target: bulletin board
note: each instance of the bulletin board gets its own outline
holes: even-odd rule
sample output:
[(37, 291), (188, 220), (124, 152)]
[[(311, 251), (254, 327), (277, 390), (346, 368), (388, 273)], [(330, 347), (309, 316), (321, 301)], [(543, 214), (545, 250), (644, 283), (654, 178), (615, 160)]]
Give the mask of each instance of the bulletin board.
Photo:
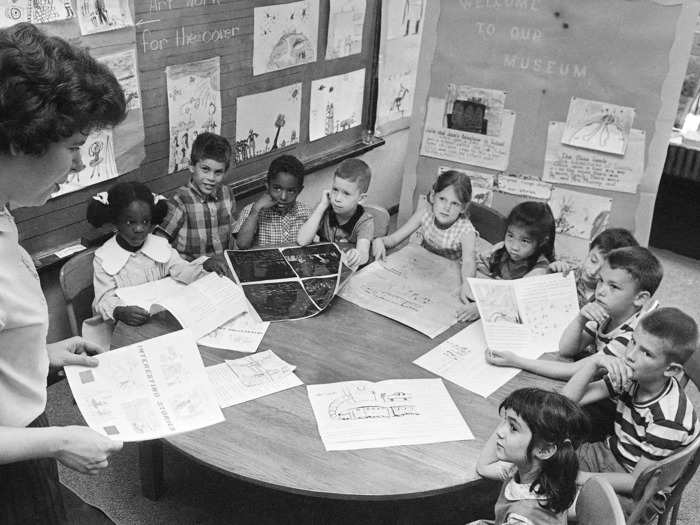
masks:
[[(419, 62), (412, 124), (401, 197), (400, 222), (410, 215), (418, 195), (427, 193), (440, 168), (465, 169), (491, 192), (489, 204), (505, 214), (519, 201), (538, 199), (578, 207), (579, 217), (568, 216), (580, 229), (594, 216), (605, 217), (606, 225), (631, 228), (643, 244), (648, 238), (653, 207), (700, 4), (696, 0), (676, 1), (587, 0), (583, 2), (553, 0), (443, 0), (428, 11)], [(562, 145), (562, 132), (576, 100), (633, 108), (624, 155)], [(445, 123), (454, 98), (484, 101), (498, 113), (488, 119), (501, 130), (494, 136), (452, 132)], [(607, 116), (607, 107), (592, 105), (598, 110), (589, 121), (579, 115), (579, 134), (608, 138), (624, 127), (623, 118)], [(579, 256), (587, 250), (588, 234), (562, 235), (563, 251)], [(601, 214), (607, 205), (610, 215)]]
[[(202, 67), (186, 65), (214, 62), (219, 71), (216, 87), (220, 93), (219, 121), (211, 130), (223, 135), (232, 143), (235, 157), (225, 181), (237, 190), (260, 187), (270, 162), (275, 156), (288, 153), (298, 156), (307, 168), (324, 165), (367, 147), (362, 141), (362, 130), (373, 125), (381, 4), (380, 0), (307, 0), (301, 3), (282, 0), (143, 0), (132, 5), (134, 22), (129, 38), (137, 53), (144, 136), (144, 155), (135, 168), (122, 173), (119, 180), (137, 180), (147, 183), (152, 191), (167, 195), (190, 180), (181, 155), (174, 169), (171, 153), (173, 142), (170, 126), (168, 76), (186, 78), (188, 72)], [(44, 251), (78, 239), (91, 228), (85, 221), (86, 201), (94, 193), (108, 189), (114, 180), (51, 199), (44, 207), (14, 210), (22, 244), (32, 253)], [(302, 35), (304, 40), (286, 38), (282, 52), (278, 44), (269, 51), (266, 63), (254, 58), (255, 33), (270, 29), (259, 21), (269, 7), (303, 3), (310, 8), (317, 4), (316, 34)], [(335, 130), (326, 136), (330, 123), (320, 127), (311, 123), (310, 115), (315, 103), (317, 116), (319, 104), (311, 94), (333, 85), (338, 93), (343, 93), (342, 79), (354, 73), (353, 82), (362, 81), (358, 92), (362, 110), (342, 119), (336, 114)], [(288, 115), (280, 121), (275, 114), (268, 127), (279, 131), (276, 147), (272, 148), (275, 138), (260, 130), (236, 130), (240, 106), (245, 106), (248, 121), (258, 111), (263, 114), (267, 111), (265, 93), (275, 96), (279, 90), (298, 98), (298, 129), (291, 130), (292, 118)], [(314, 59), (289, 67), (288, 56), (300, 48), (307, 54)], [(86, 38), (76, 34), (71, 40), (80, 45), (90, 45)], [(43, 24), (42, 29), (55, 34), (55, 24)], [(336, 42), (329, 42), (329, 33), (336, 35)], [(283, 57), (271, 66), (273, 56), (278, 58)], [(287, 11), (287, 17), (300, 14)], [(361, 20), (357, 13), (365, 10)], [(250, 144), (251, 135), (257, 146)]]

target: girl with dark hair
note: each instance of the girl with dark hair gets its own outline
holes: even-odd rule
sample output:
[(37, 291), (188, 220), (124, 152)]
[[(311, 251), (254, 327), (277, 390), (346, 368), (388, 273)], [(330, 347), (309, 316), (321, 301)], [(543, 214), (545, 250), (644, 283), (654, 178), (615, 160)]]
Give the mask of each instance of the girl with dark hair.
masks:
[(182, 259), (176, 250), (172, 248), (166, 239), (151, 234), (152, 228), (161, 222), (167, 213), (168, 207), (165, 197), (153, 195), (146, 185), (138, 182), (125, 182), (114, 185), (107, 194), (100, 194), (89, 201), (86, 218), (95, 228), (111, 222), (116, 228), (116, 234), (95, 252), (94, 265), (94, 295), (93, 310), (109, 323), (120, 321), (133, 326), (144, 324), (150, 317), (149, 312), (138, 306), (124, 304), (115, 291), (119, 288), (138, 285), (157, 280), (170, 276), (180, 282), (189, 283), (200, 277), (204, 271), (218, 271), (218, 265), (209, 258), (202, 265), (199, 260), (189, 263)]
[(579, 467), (576, 450), (589, 431), (589, 422), (579, 405), (571, 401), (561, 394), (537, 388), (523, 388), (513, 392), (500, 404), (499, 411), (503, 419), (486, 443), (477, 464), (477, 471), (482, 477), (504, 480), (503, 486), (495, 506), (495, 522), (480, 521), (475, 523), (558, 525), (565, 525), (567, 509), (574, 503), (577, 488), (576, 481)]

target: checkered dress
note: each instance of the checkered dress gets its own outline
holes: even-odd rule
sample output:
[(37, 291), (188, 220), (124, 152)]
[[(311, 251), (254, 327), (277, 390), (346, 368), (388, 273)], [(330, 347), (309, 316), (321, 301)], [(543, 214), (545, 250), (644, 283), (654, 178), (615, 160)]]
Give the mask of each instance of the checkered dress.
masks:
[(428, 250), (439, 255), (452, 260), (460, 260), (462, 256), (462, 250), (461, 239), (466, 233), (477, 232), (468, 218), (460, 218), (447, 228), (443, 230), (437, 226), (435, 220), (435, 216), (431, 208), (425, 211), (421, 221), (421, 227), (416, 231), (415, 239), (420, 241), (421, 245)]
[(203, 195), (191, 181), (189, 185), (177, 189), (169, 204), (169, 211), (159, 228), (166, 233), (175, 249), (187, 260), (192, 260), (202, 255), (221, 254), (225, 249), (235, 249), (235, 242), (232, 235), (235, 224), (234, 212), (236, 207), (233, 191), (227, 185), (223, 185), (209, 195)]
[[(276, 205), (259, 211), (257, 232), (254, 239), (253, 245), (258, 247), (292, 245), (297, 245), (297, 235), (301, 227), (308, 219), (312, 212), (308, 206), (302, 202), (297, 201), (282, 214)], [(254, 202), (244, 207), (240, 215), (235, 230), (236, 234), (251, 212)]]

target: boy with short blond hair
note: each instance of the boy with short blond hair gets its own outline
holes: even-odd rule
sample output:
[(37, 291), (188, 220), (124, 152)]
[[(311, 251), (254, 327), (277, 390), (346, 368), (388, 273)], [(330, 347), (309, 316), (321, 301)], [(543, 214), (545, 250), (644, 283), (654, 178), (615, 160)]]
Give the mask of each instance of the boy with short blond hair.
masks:
[(332, 188), (324, 191), (319, 203), (309, 219), (298, 232), (297, 241), (302, 246), (312, 243), (316, 234), (322, 242), (355, 243), (355, 247), (345, 251), (346, 264), (353, 267), (365, 264), (368, 260), (371, 243), (374, 236), (374, 217), (365, 210), (361, 204), (365, 202), (371, 178), (371, 170), (363, 160), (353, 158), (344, 160), (334, 172)]
[[(616, 404), (616, 410), (614, 434), (606, 441), (583, 444), (578, 452), (580, 466), (579, 483), (583, 483), (594, 474), (605, 477), (619, 494), (630, 495), (637, 476), (653, 462), (666, 457), (695, 440), (700, 432), (700, 428), (693, 406), (675, 377), (683, 370), (683, 366), (698, 348), (698, 327), (694, 320), (677, 308), (658, 308), (641, 317), (623, 359), (618, 359), (599, 353), (587, 359), (561, 392), (574, 401), (584, 404), (611, 398)], [(603, 379), (595, 380), (601, 372), (608, 372)]]

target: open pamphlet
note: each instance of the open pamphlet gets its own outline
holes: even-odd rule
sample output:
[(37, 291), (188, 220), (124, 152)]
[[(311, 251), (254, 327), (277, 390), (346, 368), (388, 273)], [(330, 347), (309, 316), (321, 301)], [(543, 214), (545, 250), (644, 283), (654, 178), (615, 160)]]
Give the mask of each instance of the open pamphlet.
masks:
[(225, 255), (233, 275), (242, 288), (249, 303), (262, 321), (272, 321), (291, 320), (307, 318), (317, 314), (326, 308), (347, 278), (352, 274), (352, 270), (343, 263), (341, 250), (334, 243), (323, 243), (300, 247), (277, 248), (248, 250), (226, 250)]
[(188, 329), (174, 332), (98, 355), (99, 365), (95, 367), (75, 366), (65, 366), (65, 373), (77, 404), (88, 426), (105, 436), (123, 441), (140, 441), (160, 438), (205, 427), (223, 421), (224, 417), (217, 403), (213, 388), (207, 376), (193, 335)]
[(573, 271), (565, 277), (560, 273), (510, 280), (498, 280), (469, 278), (469, 282), (481, 317), (485, 338), (489, 348), (496, 350), (509, 350), (526, 357), (535, 358), (546, 352), (556, 352), (563, 331), (579, 311)]
[(307, 392), (317, 423), (320, 435), (326, 450), (346, 450), (442, 442), (473, 439), (473, 435), (444, 385), (441, 379), (397, 379), (377, 382), (351, 381), (328, 384), (308, 385)]
[(140, 306), (153, 314), (165, 310), (169, 311), (183, 327), (189, 328), (197, 339), (213, 331), (233, 318), (239, 316), (247, 311), (247, 304), (240, 287), (228, 278), (212, 273), (208, 274), (187, 286), (168, 278), (131, 287), (119, 288), (116, 293), (126, 304)]

